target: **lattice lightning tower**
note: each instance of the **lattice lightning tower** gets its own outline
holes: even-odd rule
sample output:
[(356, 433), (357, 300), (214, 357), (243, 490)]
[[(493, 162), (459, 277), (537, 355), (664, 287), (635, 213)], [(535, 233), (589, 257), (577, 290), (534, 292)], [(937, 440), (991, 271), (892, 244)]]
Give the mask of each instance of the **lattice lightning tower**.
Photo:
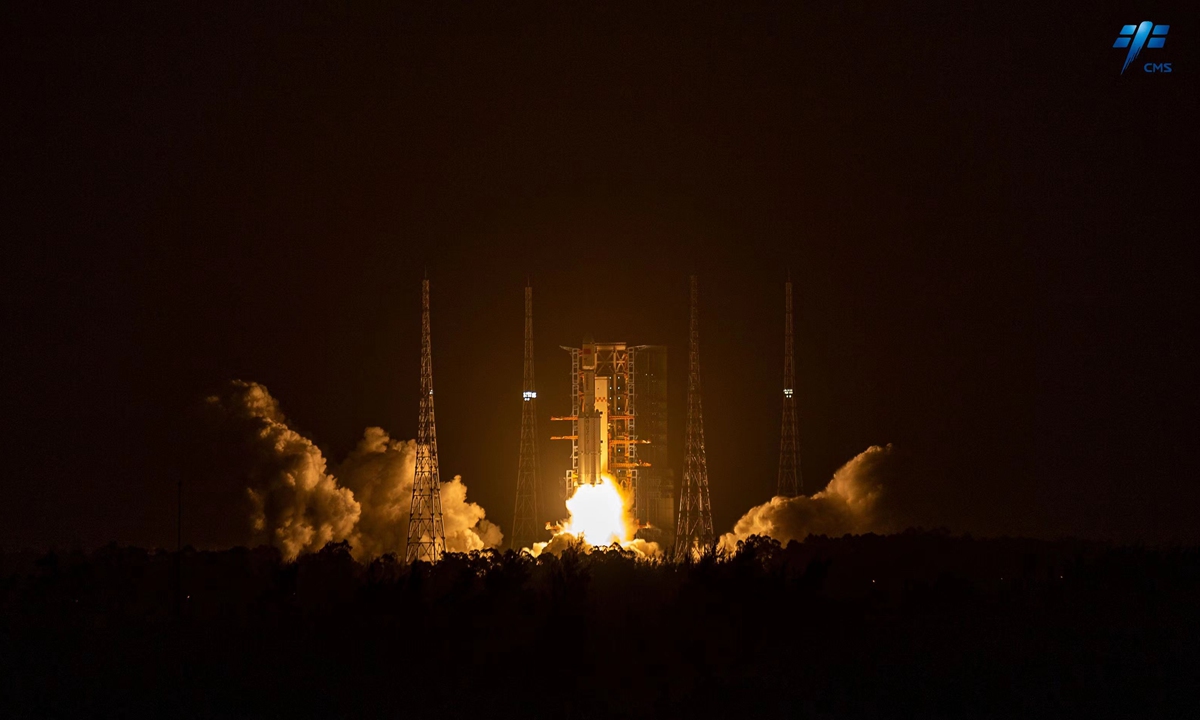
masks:
[(513, 527), (513, 548), (531, 547), (538, 538), (536, 522), (537, 508), (537, 447), (536, 392), (534, 378), (532, 301), (532, 287), (527, 284), (525, 291), (525, 321), (523, 401), (519, 464)]
[(698, 288), (697, 278), (693, 275), (690, 279), (690, 331), (689, 354), (688, 406), (685, 465), (676, 532), (675, 550), (676, 558), (683, 560), (697, 544), (701, 548), (710, 546), (714, 539), (710, 504), (703, 425), (699, 361)]
[(425, 278), (422, 284), (422, 341), (420, 407), (414, 482), (410, 510), (406, 552), (407, 563), (418, 561), (437, 562), (446, 551), (445, 536), (441, 503), (432, 377), (430, 322), (429, 279)]
[(789, 273), (785, 288), (785, 322), (784, 345), (783, 400), (781, 441), (778, 476), (777, 495), (785, 497), (795, 497), (803, 490), (802, 473), (800, 467), (794, 392), (795, 385), (793, 327), (792, 294), (792, 285)]

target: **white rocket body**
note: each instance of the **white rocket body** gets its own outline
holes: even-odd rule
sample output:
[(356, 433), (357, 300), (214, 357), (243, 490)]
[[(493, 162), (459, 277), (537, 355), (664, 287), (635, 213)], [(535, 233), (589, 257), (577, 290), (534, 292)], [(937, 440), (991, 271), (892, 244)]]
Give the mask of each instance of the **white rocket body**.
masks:
[(579, 463), (579, 483), (597, 484), (608, 471), (608, 423), (609, 377), (596, 377), (596, 356), (593, 344), (587, 344), (581, 354), (583, 381), (583, 400), (578, 417)]

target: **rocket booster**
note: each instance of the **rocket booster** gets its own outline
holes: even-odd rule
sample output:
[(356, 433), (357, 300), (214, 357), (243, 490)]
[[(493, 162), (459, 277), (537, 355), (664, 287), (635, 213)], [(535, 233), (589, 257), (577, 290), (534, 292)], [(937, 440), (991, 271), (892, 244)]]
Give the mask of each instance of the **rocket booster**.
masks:
[(581, 369), (583, 384), (583, 398), (578, 417), (579, 461), (579, 483), (598, 484), (608, 472), (609, 444), (608, 422), (609, 377), (596, 377), (597, 360), (594, 343), (585, 343), (581, 353)]

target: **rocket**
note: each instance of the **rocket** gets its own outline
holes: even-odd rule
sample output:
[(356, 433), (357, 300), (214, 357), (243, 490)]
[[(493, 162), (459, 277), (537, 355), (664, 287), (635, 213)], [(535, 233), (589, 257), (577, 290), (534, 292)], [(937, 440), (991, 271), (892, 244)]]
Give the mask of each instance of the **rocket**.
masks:
[(609, 454), (608, 450), (609, 440), (608, 408), (609, 402), (609, 377), (596, 377), (597, 358), (594, 341), (584, 343), (580, 355), (583, 397), (578, 416), (579, 466), (579, 483), (598, 484), (608, 472)]

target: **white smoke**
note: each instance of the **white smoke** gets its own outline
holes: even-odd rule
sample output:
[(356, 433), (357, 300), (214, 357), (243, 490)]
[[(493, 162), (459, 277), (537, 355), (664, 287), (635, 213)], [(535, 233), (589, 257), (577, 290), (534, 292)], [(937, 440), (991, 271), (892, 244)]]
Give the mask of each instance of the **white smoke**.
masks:
[[(559, 556), (568, 549), (574, 547), (578, 548), (585, 552), (589, 552), (595, 547), (582, 538), (567, 532), (555, 531), (550, 540), (545, 542), (536, 542), (531, 547), (522, 549), (534, 557), (537, 557), (544, 553)], [(618, 547), (627, 552), (632, 552), (637, 558), (654, 558), (660, 556), (661, 549), (658, 543), (640, 538), (627, 541), (615, 542), (605, 548)]]
[(209, 397), (206, 402), (221, 409), (238, 428), (244, 440), (250, 462), (247, 471), (247, 492), (252, 505), (251, 524), (257, 538), (277, 546), (289, 560), (301, 552), (321, 549), (327, 542), (344, 540), (353, 530), (362, 510), (350, 490), (339, 486), (335, 478), (326, 471), (326, 462), (321, 452), (312, 442), (289, 427), (275, 399), (261, 385), (236, 381), (225, 397)]
[(733, 532), (722, 535), (720, 548), (731, 551), (735, 549), (737, 542), (753, 535), (768, 536), (784, 544), (792, 540), (802, 540), (810, 534), (837, 536), (846, 534), (887, 533), (902, 530), (912, 519), (906, 508), (900, 506), (890, 469), (894, 462), (893, 446), (889, 444), (885, 447), (871, 446), (837, 470), (825, 489), (813, 495), (788, 498), (776, 496), (765, 504), (752, 508), (736, 523)]
[[(415, 467), (416, 441), (392, 440), (382, 428), (372, 427), (366, 429), (358, 445), (337, 469), (337, 474), (362, 504), (363, 512), (351, 541), (357, 556), (374, 557), (387, 553), (402, 554), (405, 546)], [(466, 501), (467, 489), (460, 476), (456, 476), (449, 482), (442, 482), (440, 489), (447, 549), (452, 552), (465, 552), (499, 546), (503, 537), (498, 526), (485, 519), (485, 510), (477, 504)]]
[[(235, 381), (226, 395), (207, 398), (207, 404), (222, 411), (228, 419), (238, 425), (248, 447), (247, 490), (253, 506), (251, 524), (256, 539), (279, 547), (287, 561), (302, 553), (317, 551), (330, 541), (350, 540), (355, 557), (363, 561), (386, 553), (404, 555), (415, 464), (416, 442), (392, 440), (382, 428), (367, 428), (361, 441), (334, 473), (327, 472), (325, 459), (317, 446), (288, 426), (277, 401), (261, 384)], [(498, 526), (486, 520), (484, 508), (466, 500), (467, 489), (458, 475), (440, 487), (448, 551), (463, 552), (498, 546), (503, 538)]]

